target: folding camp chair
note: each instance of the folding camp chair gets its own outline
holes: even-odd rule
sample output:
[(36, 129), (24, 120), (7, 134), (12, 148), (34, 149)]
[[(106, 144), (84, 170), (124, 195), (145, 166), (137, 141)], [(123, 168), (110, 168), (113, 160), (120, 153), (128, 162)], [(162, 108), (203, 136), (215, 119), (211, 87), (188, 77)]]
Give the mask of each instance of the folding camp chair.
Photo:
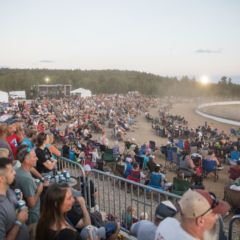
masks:
[(165, 162), (165, 168), (167, 168), (171, 170), (174, 170), (178, 165), (179, 167), (179, 162), (180, 156), (177, 152), (177, 148), (175, 147), (168, 147), (166, 151), (167, 154)]
[(218, 179), (218, 174), (217, 165), (216, 161), (212, 160), (208, 160), (204, 159), (202, 162), (203, 173), (204, 177), (208, 177), (206, 176), (210, 173), (213, 173), (214, 175), (214, 181), (217, 181)]
[(114, 172), (116, 168), (116, 163), (117, 163), (113, 153), (113, 149), (106, 148), (102, 155), (101, 159), (103, 163), (103, 166), (108, 165), (111, 169)]
[(186, 180), (175, 177), (173, 179), (172, 193), (182, 196), (190, 187), (190, 182)]
[(114, 154), (113, 153), (113, 149), (106, 148), (104, 152), (103, 151), (102, 160), (106, 162), (111, 162), (115, 161)]

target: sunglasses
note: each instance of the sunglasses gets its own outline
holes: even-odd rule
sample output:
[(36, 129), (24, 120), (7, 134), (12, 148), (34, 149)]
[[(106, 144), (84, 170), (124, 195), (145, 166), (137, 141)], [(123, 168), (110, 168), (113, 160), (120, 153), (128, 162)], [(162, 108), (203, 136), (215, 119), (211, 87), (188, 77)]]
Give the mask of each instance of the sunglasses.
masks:
[(212, 203), (209, 209), (207, 209), (204, 213), (199, 216), (200, 217), (204, 216), (205, 215), (211, 210), (212, 210), (219, 205), (219, 202), (215, 194), (211, 192), (209, 192), (212, 202)]
[(23, 148), (20, 152), (20, 156), (21, 154), (22, 159), (25, 159), (26, 155), (27, 155), (31, 152), (31, 148), (29, 147), (25, 147), (27, 148)]

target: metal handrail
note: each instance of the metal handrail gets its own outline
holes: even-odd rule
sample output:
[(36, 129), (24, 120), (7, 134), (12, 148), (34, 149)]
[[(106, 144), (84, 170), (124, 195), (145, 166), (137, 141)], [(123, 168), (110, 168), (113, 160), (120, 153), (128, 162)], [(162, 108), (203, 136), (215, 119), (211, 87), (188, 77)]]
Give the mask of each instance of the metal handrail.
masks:
[(173, 203), (176, 203), (181, 197), (172, 193), (164, 191), (165, 190), (158, 189), (139, 183), (117, 176), (107, 172), (103, 172), (96, 169), (92, 169), (92, 173), (87, 179), (85, 174), (84, 169), (81, 165), (61, 156), (58, 160), (58, 170), (68, 170), (71, 176), (77, 178), (80, 182), (79, 176), (83, 176), (83, 182), (79, 183), (84, 186), (83, 192), (84, 196), (87, 196), (87, 203), (90, 210), (91, 208), (91, 198), (96, 196), (92, 196), (90, 186), (92, 184), (83, 184), (87, 181), (92, 180), (97, 190), (97, 201), (100, 210), (113, 214), (115, 216), (121, 221), (122, 215), (123, 212), (127, 212), (128, 206), (136, 208), (137, 213), (135, 217), (139, 218), (141, 212), (147, 213), (150, 215), (150, 219), (153, 220), (156, 206), (163, 200), (171, 199)]
[[(96, 169), (92, 169), (92, 173), (90, 176), (86, 177), (83, 166), (64, 157), (60, 157), (58, 161), (58, 170), (68, 170), (73, 177), (79, 178), (79, 176), (83, 176), (83, 182), (79, 182), (84, 185), (83, 194), (87, 197), (86, 202), (88, 204), (88, 208), (91, 209), (91, 198), (93, 197), (91, 194), (90, 184), (84, 184), (87, 181), (92, 180), (97, 190), (97, 203), (101, 212), (111, 213), (119, 221), (124, 228), (122, 228), (125, 232), (129, 232), (127, 219), (123, 218), (125, 213), (126, 215), (128, 206), (136, 208), (136, 217), (139, 219), (141, 212), (149, 214), (149, 220), (154, 220), (155, 207), (163, 200), (171, 200), (173, 204), (177, 205), (177, 201), (181, 198), (181, 196), (159, 189), (158, 189), (117, 176), (109, 172), (104, 172)], [(233, 226), (236, 220), (240, 220), (240, 215), (236, 215), (230, 220), (229, 227), (228, 239), (233, 240)], [(223, 229), (223, 220), (220, 218), (220, 228)]]
[(59, 157), (58, 160), (57, 165), (57, 169), (60, 170), (68, 170), (71, 176), (75, 177), (76, 178), (80, 176), (81, 176), (85, 177), (85, 173), (84, 169), (82, 165), (78, 163), (64, 157)]
[[(117, 176), (110, 173), (104, 172), (94, 169), (92, 169), (92, 173), (91, 178), (95, 185), (97, 189), (97, 202), (101, 211), (114, 215), (125, 229), (127, 231), (134, 220), (132, 214), (128, 212), (129, 208), (136, 208), (136, 213), (135, 217), (139, 219), (141, 213), (148, 214), (149, 218), (148, 219), (153, 221), (154, 219), (156, 206), (162, 201), (167, 199), (171, 200), (173, 204), (177, 205), (177, 201), (182, 197), (172, 193), (164, 191), (165, 190), (158, 189)], [(127, 217), (129, 214), (131, 219), (132, 218), (129, 224)]]
[[(235, 223), (238, 219), (240, 222), (240, 214), (233, 216), (229, 223), (229, 227), (228, 240), (235, 240), (231, 237), (233, 237), (233, 227), (234, 221)], [(239, 238), (237, 239), (240, 239), (240, 235)]]

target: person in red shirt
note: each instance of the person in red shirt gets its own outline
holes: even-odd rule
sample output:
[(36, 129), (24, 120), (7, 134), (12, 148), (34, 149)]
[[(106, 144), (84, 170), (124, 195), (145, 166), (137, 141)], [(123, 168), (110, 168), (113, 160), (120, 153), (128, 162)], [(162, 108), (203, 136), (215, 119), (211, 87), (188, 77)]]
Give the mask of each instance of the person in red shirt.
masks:
[(17, 147), (20, 143), (21, 142), (21, 138), (16, 134), (17, 128), (16, 122), (15, 121), (11, 121), (11, 123), (10, 121), (7, 128), (8, 134), (7, 138), (6, 136), (6, 141), (8, 142), (10, 146), (15, 160), (16, 160), (16, 157)]

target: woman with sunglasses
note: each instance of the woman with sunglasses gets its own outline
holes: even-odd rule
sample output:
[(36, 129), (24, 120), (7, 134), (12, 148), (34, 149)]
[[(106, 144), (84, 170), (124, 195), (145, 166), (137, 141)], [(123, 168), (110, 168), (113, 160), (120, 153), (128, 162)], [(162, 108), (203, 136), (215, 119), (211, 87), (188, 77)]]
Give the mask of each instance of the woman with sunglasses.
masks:
[[(61, 184), (52, 184), (48, 189), (44, 201), (42, 212), (37, 226), (36, 233), (36, 240), (80, 240), (79, 234), (66, 220), (65, 216), (72, 208), (74, 201), (71, 188), (65, 183)], [(88, 214), (84, 199), (80, 196), (77, 200), (83, 212), (84, 217), (83, 221), (85, 226), (90, 224), (90, 218)]]

